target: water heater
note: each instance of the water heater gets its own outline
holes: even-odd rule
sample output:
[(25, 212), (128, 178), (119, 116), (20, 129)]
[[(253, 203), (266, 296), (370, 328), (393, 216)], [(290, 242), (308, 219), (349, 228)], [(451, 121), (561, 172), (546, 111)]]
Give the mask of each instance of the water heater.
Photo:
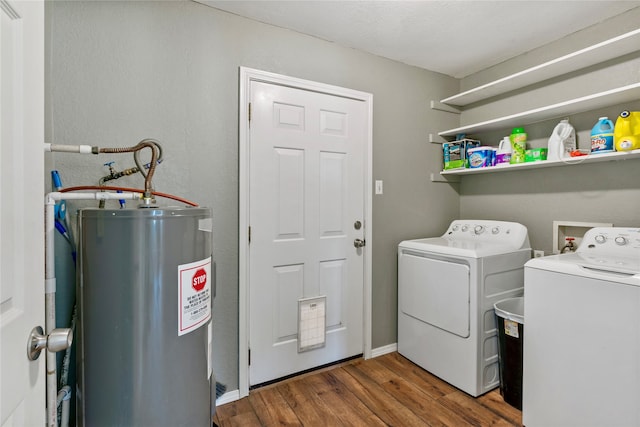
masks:
[(162, 208), (114, 209), (84, 209), (79, 211), (79, 258), (78, 297), (79, 301), (78, 360), (78, 424), (86, 426), (211, 426), (215, 405), (215, 380), (212, 375), (211, 357), (212, 347), (211, 315), (215, 285), (212, 264), (212, 215), (208, 208), (168, 207)]

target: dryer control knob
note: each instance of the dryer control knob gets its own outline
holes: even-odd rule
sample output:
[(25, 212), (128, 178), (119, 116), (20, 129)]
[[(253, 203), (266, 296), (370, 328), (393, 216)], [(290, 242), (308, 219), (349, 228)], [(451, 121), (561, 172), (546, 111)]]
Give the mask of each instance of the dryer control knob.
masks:
[(463, 225), (461, 230), (462, 232), (466, 232), (468, 230), (468, 226), (467, 225)]
[(476, 225), (474, 228), (474, 233), (477, 235), (482, 234), (484, 231), (484, 226), (480, 225)]
[(498, 234), (500, 231), (499, 227), (494, 227), (492, 230), (492, 234)]
[(626, 245), (627, 241), (627, 239), (622, 236), (619, 236), (614, 239), (614, 240), (617, 245), (621, 246)]
[(596, 243), (602, 244), (606, 242), (606, 238), (605, 236), (600, 234), (600, 235), (595, 236), (594, 240), (595, 238)]

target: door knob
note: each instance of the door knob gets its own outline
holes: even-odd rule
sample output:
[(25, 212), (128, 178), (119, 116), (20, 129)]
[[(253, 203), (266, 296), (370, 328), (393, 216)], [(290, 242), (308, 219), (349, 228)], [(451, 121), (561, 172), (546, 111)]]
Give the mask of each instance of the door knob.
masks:
[(72, 345), (73, 335), (71, 328), (56, 328), (48, 335), (44, 335), (42, 327), (38, 326), (33, 328), (30, 334), (27, 345), (27, 351), (28, 359), (33, 361), (39, 358), (41, 350), (46, 349), (52, 352), (57, 352), (66, 349)]
[(366, 245), (366, 241), (364, 239), (360, 239), (356, 238), (354, 241), (354, 247), (359, 248), (361, 248), (365, 246)]

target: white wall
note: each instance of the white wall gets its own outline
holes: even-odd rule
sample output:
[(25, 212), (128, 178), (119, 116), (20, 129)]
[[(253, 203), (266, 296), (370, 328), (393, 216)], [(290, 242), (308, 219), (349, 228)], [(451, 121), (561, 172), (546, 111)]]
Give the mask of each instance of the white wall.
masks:
[[(238, 73), (240, 65), (374, 93), (373, 177), (384, 180), (384, 195), (373, 198), (373, 243), (366, 246), (373, 251), (373, 347), (396, 343), (397, 293), (396, 247), (400, 240), (440, 234), (451, 220), (458, 217), (459, 201), (456, 185), (429, 182), (429, 173), (441, 170), (441, 146), (426, 142), (429, 133), (456, 126), (456, 116), (429, 109), (429, 100), (440, 99), (459, 90), (455, 79), (228, 14), (193, 2), (150, 1), (134, 2), (93, 1), (47, 2), (47, 142), (62, 144), (88, 144), (102, 146), (129, 146), (148, 136), (162, 141), (166, 160), (157, 170), (154, 181), (157, 190), (186, 197), (214, 209), (214, 257), (217, 263), (218, 295), (214, 304), (214, 368), (218, 380), (233, 390), (238, 386)], [(108, 171), (102, 164), (114, 159), (118, 168), (134, 166), (129, 157), (81, 157), (56, 153), (47, 157), (48, 167), (60, 169), (65, 186), (93, 184)], [(116, 182), (121, 185), (140, 186), (139, 177)]]

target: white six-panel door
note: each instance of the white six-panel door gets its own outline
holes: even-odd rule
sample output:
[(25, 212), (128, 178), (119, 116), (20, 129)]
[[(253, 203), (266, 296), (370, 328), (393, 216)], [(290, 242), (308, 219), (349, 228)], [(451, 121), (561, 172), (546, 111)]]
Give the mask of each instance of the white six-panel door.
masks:
[[(354, 240), (365, 240), (365, 177), (369, 105), (360, 100), (254, 80), (250, 85), (251, 115), (249, 135), (250, 179), (249, 215), (250, 235), (249, 254), (250, 384), (254, 385), (363, 353), (364, 257), (367, 247), (355, 248)], [(317, 348), (299, 352), (300, 328), (308, 327), (299, 317), (299, 299), (325, 297), (320, 303), (326, 336), (316, 340)]]
[(45, 424), (45, 356), (31, 362), (27, 358), (27, 339), (33, 326), (44, 326), (44, 183), (43, 145), (44, 141), (44, 3), (34, 1), (12, 1), (0, 0), (0, 246), (0, 361), (1, 367), (0, 426), (41, 426)]

